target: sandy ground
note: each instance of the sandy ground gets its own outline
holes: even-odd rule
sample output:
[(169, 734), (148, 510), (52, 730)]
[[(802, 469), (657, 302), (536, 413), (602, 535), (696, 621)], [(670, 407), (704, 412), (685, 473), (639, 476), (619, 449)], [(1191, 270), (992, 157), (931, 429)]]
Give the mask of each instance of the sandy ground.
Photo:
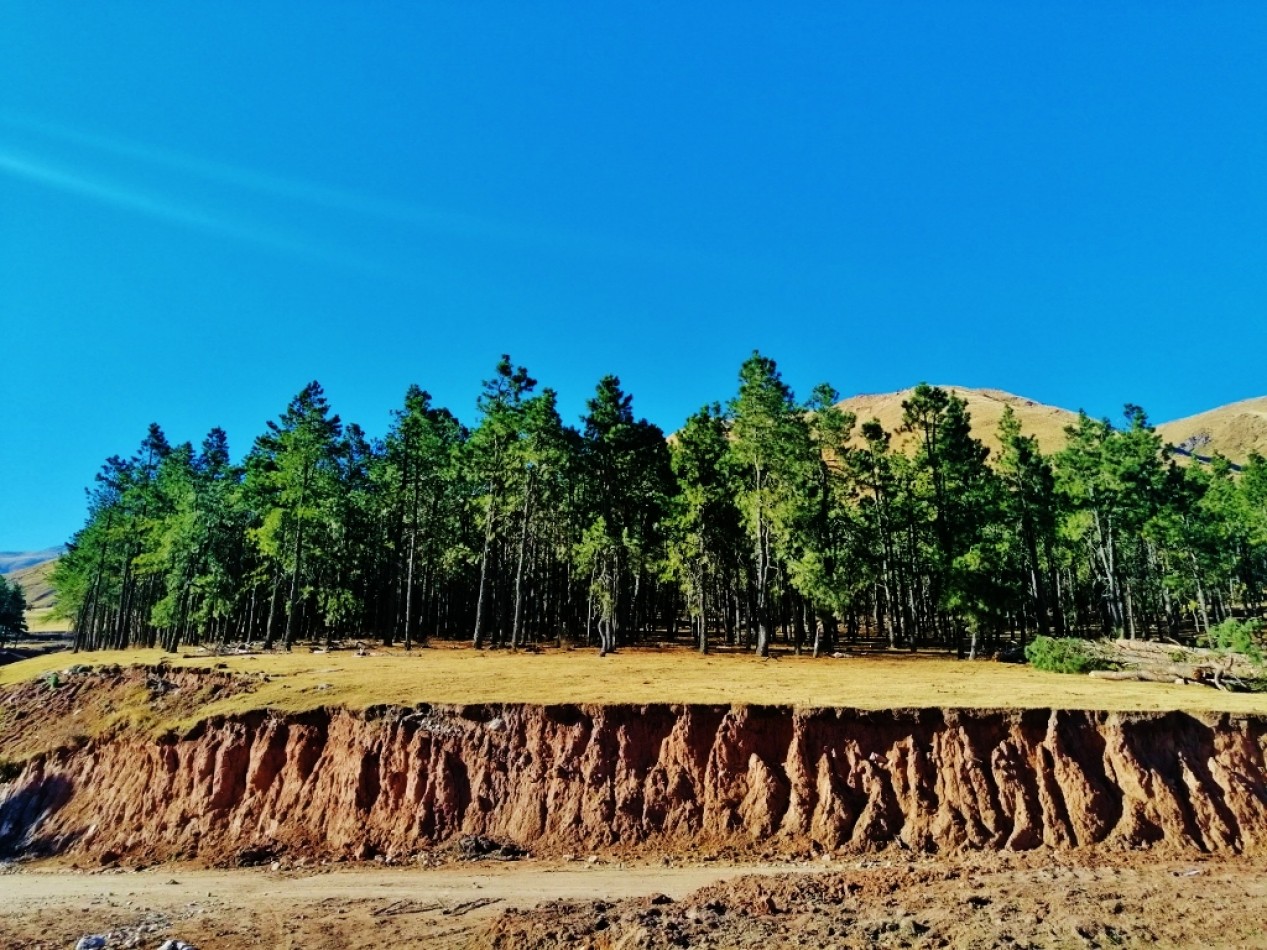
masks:
[(574, 862), (563, 864), (526, 861), (460, 863), (437, 868), (393, 868), (370, 865), (316, 871), (255, 869), (209, 870), (167, 865), (141, 871), (109, 870), (88, 872), (47, 867), (32, 870), (11, 868), (0, 876), (0, 948), (69, 948), (83, 935), (117, 932), (108, 945), (155, 948), (168, 938), (182, 939), (200, 948), (350, 948), (416, 945), (444, 948), (482, 945), (477, 933), (504, 909), (530, 907), (552, 900), (616, 900), (659, 892), (678, 899), (701, 887), (746, 874), (789, 873), (790, 865), (724, 866), (709, 864), (678, 866)]
[(185, 940), (202, 949), (251, 947), (362, 948), (387, 946), (541, 948), (796, 947), (1267, 947), (1267, 884), (1261, 861), (1148, 853), (1045, 852), (921, 857), (891, 852), (790, 865), (640, 865), (524, 862), (453, 864), (437, 868), (343, 867), (313, 871), (211, 870), (166, 866), (138, 872), (11, 868), (0, 877), (0, 947), (69, 948), (83, 934), (114, 932), (108, 946), (154, 948), (170, 937)]

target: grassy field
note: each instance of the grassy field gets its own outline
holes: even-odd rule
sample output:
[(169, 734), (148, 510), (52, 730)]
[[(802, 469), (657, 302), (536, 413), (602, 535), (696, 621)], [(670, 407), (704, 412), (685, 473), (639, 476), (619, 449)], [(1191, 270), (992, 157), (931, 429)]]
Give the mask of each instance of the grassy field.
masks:
[[(331, 705), (361, 708), (374, 704), (514, 702), (541, 703), (641, 704), (646, 703), (771, 704), (854, 707), (872, 709), (911, 707), (1016, 708), (1052, 707), (1115, 710), (1158, 710), (1225, 711), (1267, 714), (1267, 695), (1226, 693), (1205, 687), (1093, 680), (1088, 677), (1037, 672), (1027, 667), (987, 661), (965, 662), (940, 657), (882, 654), (834, 659), (785, 656), (765, 661), (746, 654), (700, 656), (686, 649), (629, 649), (602, 659), (589, 650), (515, 654), (446, 645), (412, 652), (382, 651), (362, 657), (349, 650), (215, 657), (166, 655), (173, 666), (210, 667), (222, 664), (232, 671), (263, 676), (253, 692), (216, 701), (200, 709), (199, 716), (266, 708), (294, 711)], [(158, 650), (81, 654), (53, 653), (0, 668), (0, 687), (65, 669), (73, 663), (155, 664), (166, 656)]]
[(54, 617), (52, 608), (28, 610), (26, 614), (28, 632), (35, 633), (64, 632), (69, 630), (70, 625), (68, 621), (62, 618)]

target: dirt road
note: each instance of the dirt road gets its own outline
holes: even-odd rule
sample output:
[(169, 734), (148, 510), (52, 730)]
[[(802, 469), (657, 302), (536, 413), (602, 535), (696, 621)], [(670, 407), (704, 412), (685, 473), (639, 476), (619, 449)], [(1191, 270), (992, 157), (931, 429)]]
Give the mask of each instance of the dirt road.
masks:
[(658, 950), (679, 946), (706, 948), (901, 947), (1267, 947), (1267, 886), (1258, 859), (1089, 850), (1076, 852), (978, 853), (929, 857), (895, 852), (803, 864), (629, 865), (577, 862), (454, 863), (437, 868), (361, 866), (313, 870), (205, 870), (169, 865), (145, 871), (8, 870), (0, 875), (0, 948), (70, 948), (85, 934), (110, 934), (109, 947), (157, 948), (167, 938), (183, 939), (203, 950), (254, 948), (376, 948), (388, 946), (530, 950), (553, 947)]
[(550, 900), (615, 900), (660, 892), (677, 899), (698, 888), (746, 874), (770, 874), (804, 869), (788, 865), (623, 866), (615, 863), (482, 862), (431, 868), (344, 867), (314, 871), (274, 871), (267, 869), (209, 870), (168, 866), (139, 871), (20, 870), (0, 875), (0, 947), (68, 948), (82, 935), (117, 932), (110, 945), (155, 948), (166, 938), (180, 938), (200, 948), (369, 947), (396, 946), (398, 939), (440, 948), (465, 946), (488, 919), (509, 908), (529, 908)]

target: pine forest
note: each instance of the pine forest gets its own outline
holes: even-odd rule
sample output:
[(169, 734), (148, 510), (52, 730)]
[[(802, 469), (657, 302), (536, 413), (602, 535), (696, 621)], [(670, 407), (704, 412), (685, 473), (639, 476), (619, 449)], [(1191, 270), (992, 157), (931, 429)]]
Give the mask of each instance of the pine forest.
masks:
[(975, 656), (1039, 636), (1182, 638), (1261, 605), (1267, 583), (1267, 460), (1255, 454), (1241, 467), (1222, 458), (1179, 464), (1138, 406), (1128, 405), (1120, 425), (1079, 415), (1061, 450), (1045, 455), (1008, 409), (998, 429), (1000, 451), (992, 453), (972, 434), (966, 404), (951, 391), (921, 384), (903, 405), (903, 451), (877, 421), (850, 416), (826, 384), (799, 401), (770, 359), (756, 352), (742, 364), (733, 398), (702, 407), (671, 435), (635, 415), (632, 398), (613, 375), (600, 379), (578, 428), (564, 424), (554, 393), (504, 356), (480, 391), (473, 425), (466, 425), (417, 386), (410, 386), (381, 441), (335, 415), (316, 381), (303, 388), (236, 463), (223, 430), (214, 428), (199, 445), (171, 443), (153, 423), (133, 455), (107, 458), (88, 493), (88, 515), (53, 574), (62, 613), (72, 621), (77, 649), (260, 643), (267, 649), (353, 638), (412, 648), (437, 638), (512, 649), (547, 643), (591, 646), (603, 654), (636, 643), (686, 642), (703, 651), (721, 647), (823, 653), (857, 642)]

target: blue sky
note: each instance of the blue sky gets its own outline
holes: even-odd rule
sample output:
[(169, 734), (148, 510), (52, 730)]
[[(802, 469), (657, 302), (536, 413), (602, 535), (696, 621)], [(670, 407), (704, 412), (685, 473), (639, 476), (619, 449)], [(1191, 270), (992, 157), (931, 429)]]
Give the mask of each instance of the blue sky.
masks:
[(1267, 323), (1267, 4), (1051, 3), (627, 4), (0, 3), (0, 407), (0, 551), (62, 542), (83, 522), (83, 490), (106, 455), (132, 453), (153, 419), (177, 442), (223, 425), (238, 456), (309, 378), (321, 380), (336, 411), (379, 436), (412, 381), (471, 423), (478, 388), (504, 350), (559, 392), (566, 419), (574, 422), (601, 374), (619, 374), (641, 413), (670, 430), (701, 404), (731, 396), (739, 363), (755, 347), (775, 358), (798, 394), (826, 379), (845, 394), (901, 389), (920, 380), (1006, 389), (1041, 401), (1115, 417), (1129, 399), (1161, 421), (1267, 392), (1262, 370)]

